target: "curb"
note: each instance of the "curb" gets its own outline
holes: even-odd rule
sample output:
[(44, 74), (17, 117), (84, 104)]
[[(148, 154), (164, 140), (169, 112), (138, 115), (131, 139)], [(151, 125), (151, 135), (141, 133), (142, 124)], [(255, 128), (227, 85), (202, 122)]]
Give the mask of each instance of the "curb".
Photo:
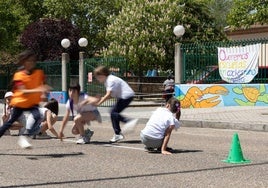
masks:
[(253, 131), (257, 131), (268, 132), (268, 125), (264, 124), (249, 124), (241, 123), (223, 122), (204, 121), (198, 121), (184, 120), (180, 120), (182, 128), (183, 127), (190, 127), (203, 128), (207, 128), (224, 129), (243, 130)]

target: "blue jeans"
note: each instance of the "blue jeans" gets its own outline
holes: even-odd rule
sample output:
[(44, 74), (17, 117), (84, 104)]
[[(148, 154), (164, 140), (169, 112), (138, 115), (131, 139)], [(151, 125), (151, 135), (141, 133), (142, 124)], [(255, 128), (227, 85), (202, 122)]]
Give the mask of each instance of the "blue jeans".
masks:
[(120, 134), (121, 130), (120, 125), (119, 126), (120, 121), (125, 123), (130, 120), (129, 119), (124, 117), (125, 116), (120, 115), (120, 114), (125, 108), (129, 106), (133, 99), (133, 97), (131, 97), (127, 99), (118, 99), (115, 105), (112, 109), (110, 113), (112, 124), (114, 131), (115, 134)]
[(33, 107), (29, 108), (23, 108), (13, 107), (13, 108), (10, 119), (0, 127), (0, 137), (2, 137), (6, 130), (8, 130), (12, 125), (15, 121), (17, 121), (24, 111), (30, 111), (30, 112), (33, 116), (35, 121), (34, 122), (30, 129), (29, 131), (28, 129), (29, 134), (33, 134), (33, 130), (38, 124), (39, 119), (41, 118), (40, 113), (37, 105)]

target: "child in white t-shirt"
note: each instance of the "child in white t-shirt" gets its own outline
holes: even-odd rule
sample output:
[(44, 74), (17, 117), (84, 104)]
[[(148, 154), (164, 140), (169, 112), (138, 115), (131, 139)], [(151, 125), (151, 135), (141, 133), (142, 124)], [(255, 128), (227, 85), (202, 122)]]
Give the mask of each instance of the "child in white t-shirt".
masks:
[(59, 133), (60, 140), (64, 137), (63, 132), (64, 129), (69, 118), (70, 113), (71, 113), (73, 118), (74, 124), (72, 129), (72, 133), (75, 135), (80, 135), (79, 139), (75, 142), (78, 144), (86, 144), (90, 142), (90, 139), (94, 133), (94, 132), (88, 129), (85, 132), (84, 125), (88, 123), (89, 125), (90, 121), (97, 120), (100, 124), (101, 122), (101, 117), (99, 112), (96, 106), (94, 106), (100, 99), (96, 97), (89, 96), (86, 94), (80, 93), (80, 87), (79, 83), (69, 87), (68, 94), (69, 94), (69, 98), (66, 104), (66, 112), (64, 117), (62, 123)]
[(169, 141), (173, 130), (179, 128), (179, 121), (181, 113), (180, 107), (180, 103), (176, 98), (172, 97), (167, 102), (165, 107), (160, 107), (156, 109), (151, 116), (145, 127), (141, 132), (140, 134), (141, 140), (145, 147), (148, 151), (152, 151), (156, 149), (161, 151), (162, 154), (171, 154), (172, 149), (167, 147)]
[(98, 66), (94, 71), (94, 75), (99, 82), (104, 84), (106, 88), (106, 93), (100, 100), (96, 105), (100, 105), (105, 101), (111, 98), (116, 98), (116, 103), (112, 108), (110, 113), (112, 124), (114, 131), (114, 135), (110, 141), (111, 142), (117, 142), (123, 139), (124, 139), (124, 137), (121, 131), (120, 125), (120, 121), (121, 122), (125, 123), (124, 128), (126, 130), (130, 128), (132, 128), (137, 124), (138, 120), (139, 119), (130, 119), (125, 117), (120, 114), (125, 108), (127, 108), (132, 101), (134, 96), (134, 92), (130, 86), (125, 81), (118, 77), (111, 74), (108, 68), (104, 66)]
[[(53, 126), (56, 123), (58, 114), (59, 107), (58, 102), (56, 99), (52, 98), (43, 106), (45, 107), (39, 107), (40, 117), (38, 124), (38, 126), (34, 127), (33, 130), (33, 138), (52, 138), (45, 132), (48, 130), (57, 138), (59, 137), (58, 133), (56, 131)], [(34, 120), (34, 118), (32, 114), (29, 114), (28, 118), (27, 119), (26, 129), (30, 129), (30, 126)]]

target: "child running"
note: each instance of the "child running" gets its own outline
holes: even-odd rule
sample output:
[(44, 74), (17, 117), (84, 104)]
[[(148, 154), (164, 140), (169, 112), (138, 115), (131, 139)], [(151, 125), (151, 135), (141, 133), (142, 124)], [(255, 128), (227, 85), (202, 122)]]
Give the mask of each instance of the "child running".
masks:
[(165, 155), (170, 154), (172, 154), (172, 149), (167, 146), (171, 136), (173, 129), (175, 129), (179, 128), (179, 120), (181, 115), (180, 104), (180, 103), (176, 98), (172, 97), (167, 102), (165, 107), (160, 107), (155, 110), (146, 125), (144, 129), (141, 131), (140, 135), (142, 143), (145, 145), (145, 149), (149, 151), (153, 151), (156, 149)]
[[(58, 101), (56, 99), (52, 98), (42, 107), (39, 108), (40, 113), (41, 117), (40, 115), (39, 125), (35, 127), (33, 136), (34, 140), (36, 138), (50, 138), (50, 136), (45, 132), (48, 130), (57, 138), (59, 137), (58, 133), (56, 131), (53, 126), (56, 123), (59, 109)], [(27, 122), (26, 127), (26, 129), (28, 125), (31, 125), (34, 120), (34, 119), (31, 113), (27, 118)]]
[(100, 99), (96, 97), (88, 96), (87, 94), (81, 93), (80, 92), (80, 86), (79, 84), (75, 84), (70, 86), (68, 91), (69, 97), (69, 98), (66, 104), (66, 112), (61, 125), (59, 133), (59, 137), (61, 141), (64, 136), (63, 132), (70, 115), (71, 112), (73, 114), (72, 115), (74, 123), (72, 130), (72, 134), (76, 135), (80, 135), (79, 139), (75, 142), (78, 144), (85, 144), (89, 143), (92, 136), (93, 136), (94, 132), (89, 129), (88, 128), (85, 132), (84, 125), (88, 123), (89, 125), (90, 121), (97, 120), (100, 124), (101, 122), (101, 117), (99, 111), (98, 111), (96, 106), (94, 106)]
[[(5, 131), (9, 129), (15, 121), (17, 121), (24, 111), (30, 111), (34, 118), (34, 122), (29, 127), (29, 129), (24, 132), (25, 135), (29, 135), (33, 134), (33, 128), (37, 125), (40, 118), (40, 113), (38, 107), (41, 101), (41, 97), (42, 93), (46, 92), (51, 88), (47, 85), (44, 86), (45, 76), (42, 70), (35, 69), (37, 58), (36, 54), (30, 50), (26, 50), (19, 55), (18, 60), (18, 65), (22, 66), (22, 68), (14, 74), (13, 79), (13, 94), (10, 105), (11, 103), (13, 110), (10, 119), (0, 127), (0, 138), (5, 132)], [(24, 136), (20, 136), (18, 143), (21, 147), (25, 148), (29, 148), (31, 145)]]
[(124, 128), (126, 131), (128, 127), (132, 128), (137, 124), (138, 120), (139, 119), (132, 119), (132, 120), (125, 117), (120, 114), (125, 108), (127, 108), (132, 101), (134, 96), (134, 92), (132, 89), (125, 81), (118, 77), (111, 74), (108, 68), (104, 66), (98, 66), (94, 71), (94, 75), (99, 82), (104, 84), (106, 88), (106, 93), (96, 105), (100, 105), (105, 101), (113, 97), (117, 99), (116, 103), (112, 108), (110, 113), (112, 124), (114, 131), (114, 135), (110, 141), (111, 142), (117, 142), (123, 139), (124, 139), (124, 137), (121, 131), (120, 124), (118, 123), (123, 122), (125, 123)]
[[(2, 118), (3, 123), (7, 122), (10, 119), (13, 107), (12, 109), (12, 106), (10, 104), (12, 96), (13, 96), (13, 92), (9, 91), (5, 94), (4, 98), (5, 100), (3, 112), (4, 111)], [(18, 120), (14, 122), (10, 128), (11, 129), (5, 130), (7, 131), (3, 134), (6, 135), (10, 135), (10, 130), (19, 130), (19, 135), (21, 135), (25, 130), (26, 118), (24, 114), (22, 114), (18, 119)]]

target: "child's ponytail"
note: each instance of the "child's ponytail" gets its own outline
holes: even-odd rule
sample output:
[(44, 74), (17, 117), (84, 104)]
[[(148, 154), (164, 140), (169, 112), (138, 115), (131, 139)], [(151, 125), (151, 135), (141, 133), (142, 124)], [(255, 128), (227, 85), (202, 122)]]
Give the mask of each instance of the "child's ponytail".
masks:
[(180, 101), (173, 97), (171, 98), (166, 102), (170, 105), (171, 111), (171, 112), (176, 114), (175, 116), (177, 117), (175, 118), (179, 120), (181, 115), (181, 112)]

